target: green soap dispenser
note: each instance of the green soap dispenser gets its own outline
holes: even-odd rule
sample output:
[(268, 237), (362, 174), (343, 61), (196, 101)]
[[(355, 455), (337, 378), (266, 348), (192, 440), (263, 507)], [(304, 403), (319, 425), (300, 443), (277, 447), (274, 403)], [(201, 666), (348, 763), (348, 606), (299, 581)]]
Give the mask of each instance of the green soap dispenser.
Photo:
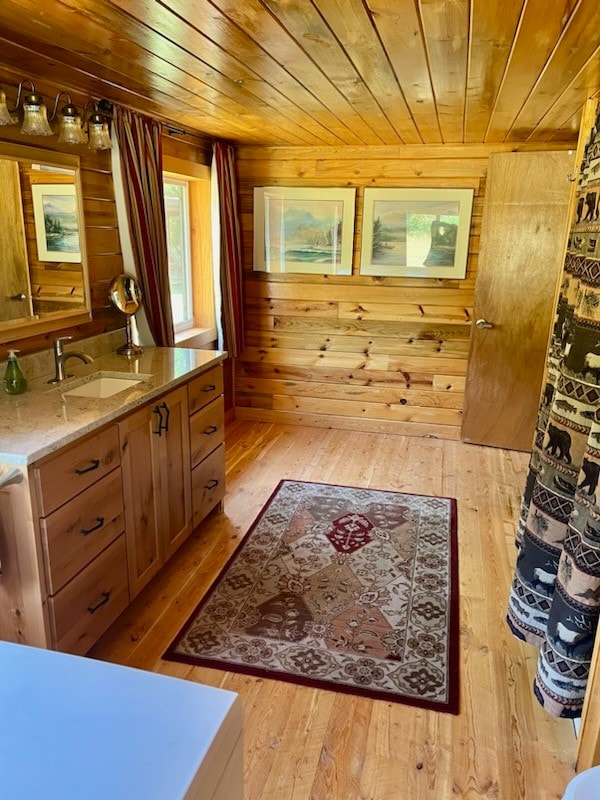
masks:
[(20, 394), (26, 391), (27, 387), (27, 381), (24, 376), (16, 357), (17, 350), (9, 350), (8, 361), (3, 383), (5, 389), (8, 394)]

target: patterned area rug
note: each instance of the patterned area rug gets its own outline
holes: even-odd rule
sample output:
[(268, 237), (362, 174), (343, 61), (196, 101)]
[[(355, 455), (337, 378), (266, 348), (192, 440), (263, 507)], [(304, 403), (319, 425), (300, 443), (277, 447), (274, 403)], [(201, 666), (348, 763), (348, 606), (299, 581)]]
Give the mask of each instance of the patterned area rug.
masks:
[(163, 657), (191, 664), (235, 671), (454, 713), (458, 712), (458, 628), (456, 504), (453, 499), (286, 480), (281, 481), (237, 551)]

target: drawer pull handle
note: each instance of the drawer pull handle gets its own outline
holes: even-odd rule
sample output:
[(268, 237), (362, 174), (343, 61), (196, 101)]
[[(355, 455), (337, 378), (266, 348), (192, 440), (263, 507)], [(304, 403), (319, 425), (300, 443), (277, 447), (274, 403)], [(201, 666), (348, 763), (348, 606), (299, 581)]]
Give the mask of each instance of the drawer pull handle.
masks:
[(75, 473), (80, 476), (95, 470), (99, 468), (100, 464), (100, 460), (96, 459), (92, 459), (89, 467), (81, 469), (77, 468), (75, 469)]
[(212, 384), (207, 384), (209, 385), (205, 385), (202, 389), (203, 392), (212, 392), (216, 390), (216, 385)]
[(103, 598), (96, 606), (88, 607), (87, 611), (91, 614), (95, 613), (98, 609), (104, 605), (109, 602), (111, 591), (105, 591), (101, 593)]
[(211, 435), (218, 431), (218, 427), (214, 425), (212, 425), (205, 429), (204, 434), (207, 435)]
[(215, 479), (212, 479), (209, 483), (204, 486), (205, 489), (209, 490), (216, 487), (219, 483), (219, 480)]
[(104, 517), (97, 517), (97, 524), (89, 529), (81, 529), (81, 534), (86, 536), (99, 529), (103, 526), (105, 521)]

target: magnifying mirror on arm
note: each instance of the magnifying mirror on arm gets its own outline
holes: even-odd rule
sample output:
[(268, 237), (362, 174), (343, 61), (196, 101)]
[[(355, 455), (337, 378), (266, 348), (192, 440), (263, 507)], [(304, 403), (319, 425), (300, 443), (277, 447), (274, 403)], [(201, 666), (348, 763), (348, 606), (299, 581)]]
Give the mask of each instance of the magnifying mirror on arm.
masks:
[(126, 316), (126, 343), (116, 353), (128, 356), (135, 356), (143, 353), (143, 348), (133, 343), (132, 336), (132, 318), (142, 305), (142, 296), (140, 288), (135, 277), (127, 273), (123, 273), (112, 280), (109, 291), (109, 297), (112, 304), (119, 312)]

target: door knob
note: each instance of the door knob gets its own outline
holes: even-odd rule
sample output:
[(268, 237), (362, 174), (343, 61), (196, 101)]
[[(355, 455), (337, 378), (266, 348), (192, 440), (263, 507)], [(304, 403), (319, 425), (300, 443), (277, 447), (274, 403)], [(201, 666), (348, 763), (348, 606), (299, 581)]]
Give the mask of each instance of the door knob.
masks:
[(475, 324), (478, 329), (490, 329), (494, 327), (493, 324), (482, 318), (481, 318), (477, 320), (476, 320)]

